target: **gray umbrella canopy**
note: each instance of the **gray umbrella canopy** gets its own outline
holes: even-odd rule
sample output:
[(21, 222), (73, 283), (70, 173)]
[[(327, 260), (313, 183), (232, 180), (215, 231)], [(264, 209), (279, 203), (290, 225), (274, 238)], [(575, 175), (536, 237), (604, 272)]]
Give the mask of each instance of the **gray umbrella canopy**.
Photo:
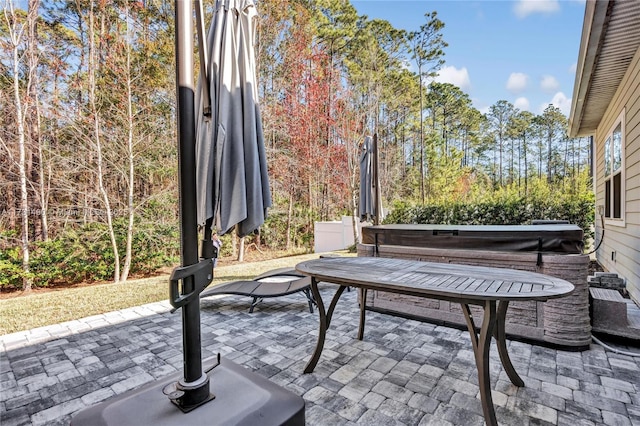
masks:
[(202, 80), (198, 82), (195, 105), (196, 119), (196, 147), (197, 219), (200, 225), (213, 216), (215, 228), (219, 234), (225, 234), (237, 224), (239, 235), (247, 235), (259, 227), (266, 219), (266, 209), (272, 205), (268, 181), (266, 157), (258, 98), (254, 43), (257, 23), (257, 11), (253, 0), (216, 0), (215, 13), (207, 38), (209, 62), (207, 68), (210, 88), (211, 118), (205, 117), (203, 111), (205, 102)]
[(362, 221), (371, 221), (375, 215), (374, 191), (373, 190), (374, 179), (373, 160), (373, 144), (371, 136), (366, 136), (362, 148), (360, 159), (360, 186), (359, 209), (359, 216)]
[(371, 221), (375, 225), (380, 224), (383, 217), (382, 199), (381, 195), (378, 168), (378, 159), (377, 136), (375, 133), (373, 137), (366, 136), (362, 147), (362, 151), (360, 159), (360, 191), (359, 214), (361, 221)]

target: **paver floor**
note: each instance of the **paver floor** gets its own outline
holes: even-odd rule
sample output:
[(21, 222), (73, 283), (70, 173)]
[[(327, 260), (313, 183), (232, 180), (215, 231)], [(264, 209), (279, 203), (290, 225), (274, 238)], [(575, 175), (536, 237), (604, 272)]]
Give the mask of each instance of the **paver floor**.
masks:
[[(203, 358), (220, 354), (305, 398), (307, 425), (483, 425), (483, 420), (473, 355), (467, 331), (369, 312), (364, 342), (356, 340), (358, 313), (355, 291), (344, 294), (336, 310), (320, 361), (313, 374), (303, 374), (303, 369), (315, 345), (317, 333), (317, 313), (310, 314), (303, 295), (296, 294), (262, 302), (252, 314), (248, 313), (250, 299), (232, 296), (202, 301), (201, 314)], [(24, 425), (67, 425), (78, 411), (111, 397), (181, 370), (182, 364), (181, 313), (171, 314), (169, 302), (161, 302), (0, 337), (0, 422), (3, 426)], [(527, 385), (523, 388), (513, 387), (502, 368), (495, 347), (491, 352), (491, 381), (498, 422), (505, 425), (640, 425), (640, 358), (608, 351), (594, 343), (588, 351), (570, 352), (509, 340), (509, 350), (514, 366)]]

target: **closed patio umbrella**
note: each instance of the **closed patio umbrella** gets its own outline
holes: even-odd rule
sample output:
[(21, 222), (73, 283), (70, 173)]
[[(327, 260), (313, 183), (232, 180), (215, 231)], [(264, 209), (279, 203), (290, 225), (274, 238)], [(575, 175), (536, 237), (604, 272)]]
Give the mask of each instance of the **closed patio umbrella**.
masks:
[(381, 208), (378, 173), (377, 148), (377, 136), (372, 137), (368, 136), (365, 137), (360, 158), (360, 185), (359, 208), (359, 216), (362, 221), (372, 221), (375, 225), (379, 224), (381, 216)]
[[(176, 309), (182, 308), (183, 324), (184, 378), (177, 383), (177, 392), (170, 392), (170, 397), (183, 411), (187, 412), (211, 399), (208, 376), (202, 369), (201, 354), (199, 294), (212, 280), (214, 249), (211, 236), (212, 227), (221, 235), (238, 225), (240, 235), (250, 233), (262, 224), (271, 201), (268, 183), (266, 161), (258, 103), (255, 62), (253, 47), (257, 14), (253, 0), (216, 0), (213, 20), (205, 43), (203, 33), (201, 3), (196, 1), (196, 11), (200, 44), (201, 78), (194, 93), (189, 87), (193, 79), (189, 18), (191, 2), (176, 0), (176, 12), (178, 101), (181, 234), (182, 267), (174, 269), (171, 279), (171, 303)], [(205, 234), (201, 253), (197, 249), (197, 226), (205, 224)]]
[[(237, 225), (239, 235), (247, 235), (259, 227), (265, 220), (266, 210), (272, 204), (268, 182), (266, 158), (258, 100), (256, 68), (254, 45), (257, 16), (254, 0), (216, 0), (215, 13), (207, 38), (209, 60), (205, 75), (201, 75), (196, 92), (196, 158), (197, 218), (199, 225), (212, 218), (214, 227), (220, 235), (226, 233)], [(203, 89), (206, 77), (210, 89), (209, 100)], [(211, 117), (204, 115), (208, 100), (211, 105)]]
[[(219, 233), (226, 232), (237, 224), (242, 235), (251, 232), (264, 222), (266, 208), (271, 205), (255, 80), (255, 61), (252, 44), (254, 33), (256, 12), (253, 0), (218, 0), (209, 39), (212, 47), (207, 75), (211, 77), (210, 84), (199, 87), (196, 95), (193, 88), (193, 50), (192, 1), (175, 0), (176, 66), (177, 99), (176, 106), (178, 154), (179, 202), (181, 242), (181, 266), (174, 268), (170, 278), (170, 302), (173, 307), (182, 311), (182, 336), (184, 355), (184, 374), (175, 374), (131, 390), (81, 412), (72, 421), (73, 426), (107, 426), (231, 424), (281, 424), (304, 425), (304, 399), (222, 357), (207, 361), (209, 367), (205, 370), (202, 362), (199, 294), (213, 279), (215, 250), (210, 227), (214, 225)], [(195, 0), (201, 50), (203, 38), (201, 1)], [(202, 251), (198, 252), (198, 225), (206, 223)], [(201, 62), (208, 63), (206, 55), (201, 52)], [(179, 410), (167, 409), (169, 403), (177, 406)], [(205, 110), (212, 110), (204, 121)]]
[(360, 159), (360, 185), (359, 208), (359, 216), (362, 221), (370, 221), (374, 214), (373, 189), (373, 161), (372, 163), (373, 153), (372, 138), (366, 135), (362, 148)]

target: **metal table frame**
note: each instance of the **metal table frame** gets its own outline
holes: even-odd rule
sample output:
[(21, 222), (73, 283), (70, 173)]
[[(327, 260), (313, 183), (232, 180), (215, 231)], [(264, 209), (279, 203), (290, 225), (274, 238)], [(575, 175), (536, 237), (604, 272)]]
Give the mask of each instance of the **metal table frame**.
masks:
[[(497, 425), (491, 390), (489, 363), (490, 338), (495, 338), (501, 363), (512, 383), (523, 388), (524, 382), (515, 369), (509, 357), (506, 344), (505, 323), (509, 302), (517, 300), (544, 300), (565, 296), (572, 292), (575, 287), (570, 283), (558, 278), (525, 271), (463, 265), (441, 264), (406, 260), (363, 257), (312, 260), (300, 263), (295, 268), (300, 272), (311, 277), (311, 289), (317, 304), (319, 315), (319, 333), (315, 351), (304, 369), (304, 373), (312, 373), (317, 364), (323, 349), (326, 335), (337, 303), (345, 289), (350, 286), (358, 288), (361, 296), (358, 340), (364, 339), (366, 293), (370, 289), (460, 303), (467, 323), (476, 363), (481, 400), (485, 421), (489, 425)], [(318, 282), (334, 283), (339, 286), (326, 310), (318, 288)], [(484, 310), (482, 324), (478, 332), (469, 305), (479, 305)], [(462, 286), (472, 286), (479, 280), (494, 282), (483, 289), (467, 290)], [(532, 291), (509, 292), (514, 283)]]

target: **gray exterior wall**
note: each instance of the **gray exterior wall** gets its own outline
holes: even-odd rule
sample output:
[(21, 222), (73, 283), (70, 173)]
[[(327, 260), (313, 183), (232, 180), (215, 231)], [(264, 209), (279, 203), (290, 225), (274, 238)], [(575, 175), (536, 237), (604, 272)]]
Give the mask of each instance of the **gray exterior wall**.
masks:
[[(598, 262), (608, 271), (613, 272), (626, 279), (627, 290), (636, 302), (640, 302), (640, 47), (636, 53), (623, 79), (596, 130), (595, 137), (596, 152), (595, 159), (595, 177), (596, 205), (600, 206), (604, 205), (604, 142), (622, 111), (624, 111), (625, 161), (624, 167), (625, 195), (624, 205), (625, 219), (623, 224), (606, 220), (604, 241), (596, 253)], [(597, 238), (602, 234), (599, 216), (596, 221)]]

